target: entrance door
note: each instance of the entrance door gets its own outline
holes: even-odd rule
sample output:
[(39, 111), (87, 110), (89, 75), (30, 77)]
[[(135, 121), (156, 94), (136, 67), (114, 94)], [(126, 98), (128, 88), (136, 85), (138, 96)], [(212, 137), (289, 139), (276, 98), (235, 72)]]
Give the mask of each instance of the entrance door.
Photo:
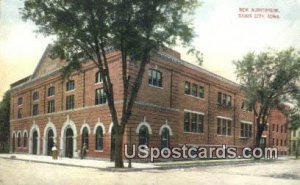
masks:
[(47, 145), (47, 154), (49, 157), (52, 153), (52, 148), (54, 143), (53, 136), (54, 138), (54, 133), (52, 129), (51, 128), (48, 132)]
[(65, 156), (71, 158), (73, 157), (73, 132), (71, 128), (68, 128), (66, 132), (66, 139), (65, 143), (66, 145)]
[(12, 143), (12, 151), (14, 154), (15, 150), (15, 134), (13, 134)]
[(37, 144), (38, 146), (38, 134), (36, 130), (33, 132), (32, 145), (32, 154), (37, 155), (37, 151), (38, 147)]

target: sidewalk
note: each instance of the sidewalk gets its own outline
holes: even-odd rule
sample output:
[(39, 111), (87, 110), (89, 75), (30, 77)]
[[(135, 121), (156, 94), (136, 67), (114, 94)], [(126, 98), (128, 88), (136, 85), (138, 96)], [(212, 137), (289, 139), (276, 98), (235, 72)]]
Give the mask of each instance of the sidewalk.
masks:
[(227, 165), (246, 164), (262, 162), (277, 162), (289, 159), (288, 157), (281, 157), (275, 160), (268, 160), (260, 159), (262, 160), (246, 159), (229, 159), (207, 160), (201, 160), (179, 161), (174, 161), (151, 163), (132, 163), (132, 168), (128, 168), (128, 163), (124, 161), (124, 169), (118, 169), (114, 168), (114, 163), (110, 161), (101, 160), (93, 159), (85, 159), (63, 158), (59, 157), (57, 160), (53, 160), (50, 156), (37, 155), (21, 154), (0, 154), (0, 158), (7, 159), (34, 162), (51, 164), (76, 167), (91, 168), (103, 170), (108, 171), (136, 171), (154, 169), (169, 169), (180, 168), (199, 167), (203, 167), (223, 165)]
[[(99, 160), (93, 159), (86, 159), (80, 160), (82, 159), (68, 158), (64, 158), (60, 157), (56, 160), (53, 160), (51, 156), (38, 155), (20, 154), (0, 154), (0, 158), (7, 159), (26, 161), (30, 162), (34, 162), (50, 164), (69, 166), (77, 167), (90, 168), (112, 171), (116, 170), (114, 167), (114, 163), (110, 161)], [(132, 167), (131, 169), (127, 168), (129, 163), (125, 162), (124, 163), (124, 171), (126, 168), (126, 171), (131, 170), (133, 171), (147, 169), (151, 169), (158, 168), (155, 166), (151, 163), (132, 163)]]

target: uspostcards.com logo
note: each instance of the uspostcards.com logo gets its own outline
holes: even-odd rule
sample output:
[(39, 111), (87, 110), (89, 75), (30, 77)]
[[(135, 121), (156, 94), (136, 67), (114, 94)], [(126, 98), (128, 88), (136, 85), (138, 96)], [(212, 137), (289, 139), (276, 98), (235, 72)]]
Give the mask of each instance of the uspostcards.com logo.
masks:
[(195, 158), (204, 159), (208, 159), (212, 158), (219, 159), (244, 159), (257, 158), (274, 159), (278, 159), (278, 151), (276, 147), (264, 148), (256, 147), (258, 148), (252, 148), (246, 147), (242, 148), (241, 155), (238, 155), (236, 147), (228, 147), (225, 145), (214, 147), (193, 147), (185, 145), (180, 147), (166, 148), (149, 147), (146, 145), (138, 145), (140, 146), (132, 145), (133, 146), (124, 145), (125, 153), (125, 157), (128, 159), (138, 158), (143, 159), (150, 159), (150, 162), (154, 162), (156, 158), (157, 159), (197, 159)]

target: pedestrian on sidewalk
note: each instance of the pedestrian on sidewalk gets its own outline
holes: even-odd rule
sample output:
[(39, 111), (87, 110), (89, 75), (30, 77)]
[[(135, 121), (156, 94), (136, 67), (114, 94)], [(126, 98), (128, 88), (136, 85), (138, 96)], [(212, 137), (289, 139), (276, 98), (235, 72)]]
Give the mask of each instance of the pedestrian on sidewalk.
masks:
[(86, 156), (87, 150), (86, 142), (85, 144), (84, 142), (81, 152), (81, 159), (82, 159)]
[(55, 143), (54, 142), (52, 149), (52, 158), (55, 160), (57, 160), (58, 156), (58, 151)]

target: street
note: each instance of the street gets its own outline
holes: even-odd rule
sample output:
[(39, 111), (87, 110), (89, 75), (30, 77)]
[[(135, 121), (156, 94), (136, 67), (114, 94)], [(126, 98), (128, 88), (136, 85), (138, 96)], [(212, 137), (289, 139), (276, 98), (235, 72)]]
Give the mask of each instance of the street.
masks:
[(197, 167), (181, 169), (159, 170), (147, 170), (135, 172), (112, 172), (99, 170), (95, 169), (46, 164), (37, 163), (6, 159), (0, 159), (0, 185), (85, 185), (91, 185), (112, 184), (116, 185), (121, 184), (153, 185), (162, 184), (220, 184), (224, 185), (229, 184), (262, 184), (266, 185), (283, 184), (291, 184), (300, 185), (300, 160), (283, 160), (275, 162), (253, 163), (234, 165), (223, 165), (204, 167)]

